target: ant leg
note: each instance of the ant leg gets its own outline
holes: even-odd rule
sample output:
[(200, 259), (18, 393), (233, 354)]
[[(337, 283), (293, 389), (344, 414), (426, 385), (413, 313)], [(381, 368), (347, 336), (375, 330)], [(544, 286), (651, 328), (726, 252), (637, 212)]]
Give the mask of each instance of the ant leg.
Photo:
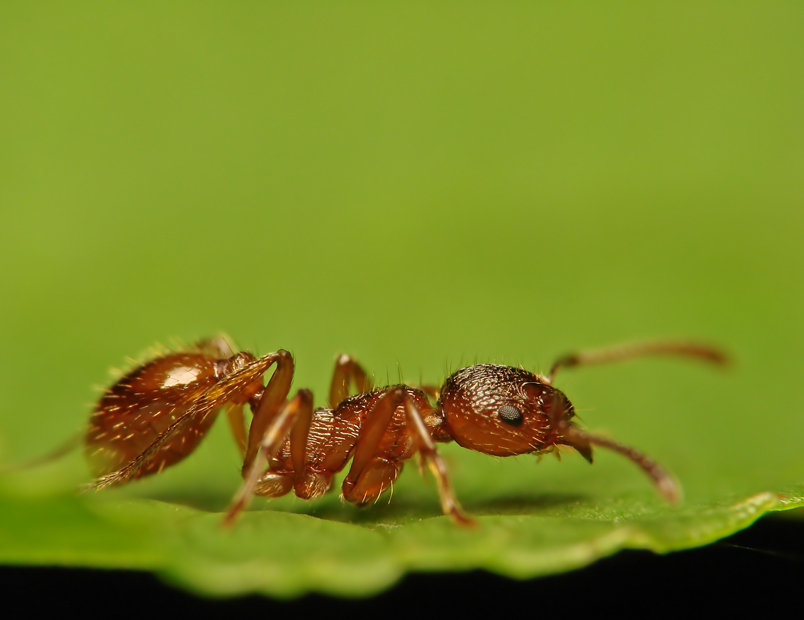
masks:
[[(342, 485), (342, 493), (347, 500), (362, 503), (366, 502), (354, 495), (354, 491), (361, 476), (369, 467), (376, 455), (380, 442), (388, 427), (395, 411), (404, 398), (404, 387), (396, 387), (385, 393), (375, 405), (367, 417), (360, 431), (350, 469)], [(393, 472), (387, 472), (394, 478)]]
[(342, 354), (336, 360), (329, 396), (329, 404), (330, 408), (334, 408), (344, 400), (350, 396), (349, 385), (351, 380), (358, 394), (363, 393), (373, 390), (373, 381), (355, 359), (348, 355)]
[(290, 436), (291, 458), (295, 473), (303, 470), (307, 436), (311, 425), (313, 412), (313, 397), (309, 390), (303, 389), (298, 391), (296, 396), (284, 404), (267, 428), (258, 445), (259, 451), (247, 470), (244, 467), (244, 482), (234, 499), (224, 519), (224, 526), (231, 526), (240, 514), (247, 506), (254, 494), (264, 468), (277, 454)]
[(457, 523), (464, 526), (473, 526), (477, 523), (464, 513), (453, 492), (449, 480), (445, 463), (437, 451), (431, 435), (425, 424), (420, 411), (410, 398), (406, 396), (405, 403), (407, 420), (415, 433), (419, 450), (428, 465), (437, 483), (439, 495), (443, 512), (448, 515)]
[(349, 501), (361, 504), (379, 496), (398, 475), (401, 470), (400, 459), (381, 453), (380, 444), (399, 405), (404, 403), (407, 423), (405, 431), (430, 467), (437, 481), (443, 512), (462, 525), (471, 525), (475, 522), (465, 515), (452, 492), (444, 462), (438, 453), (419, 409), (404, 386), (399, 386), (388, 391), (376, 404), (367, 417), (360, 432), (351, 467), (342, 485), (343, 497)]
[[(245, 417), (242, 404), (231, 402), (226, 405), (226, 415), (229, 426), (238, 448), (241, 452), (241, 456), (245, 461), (248, 445)], [(201, 352), (213, 355), (222, 359), (229, 359), (235, 355), (234, 345), (227, 334), (220, 334), (193, 344), (193, 348)], [(289, 393), (290, 384), (287, 388)]]
[(242, 404), (230, 402), (225, 407), (227, 420), (237, 445), (240, 451), (242, 459), (245, 459), (248, 443), (245, 427), (245, 419)]
[(662, 342), (650, 342), (627, 345), (566, 355), (561, 357), (553, 364), (548, 375), (548, 382), (552, 382), (557, 371), (561, 368), (621, 361), (644, 356), (657, 355), (677, 355), (689, 357), (725, 366), (728, 360), (726, 355), (721, 351), (713, 347), (699, 343), (668, 341)]
[(84, 437), (85, 433), (82, 432), (73, 436), (44, 456), (35, 457), (27, 461), (0, 466), (0, 474), (2, 474), (33, 469), (56, 461), (82, 446), (84, 442)]
[(277, 352), (276, 368), (269, 381), (263, 391), (256, 409), (249, 429), (247, 447), (244, 461), (243, 472), (249, 467), (255, 458), (270, 424), (277, 415), (280, 409), (285, 402), (290, 391), (294, 370), (294, 366), (291, 354), (285, 351)]

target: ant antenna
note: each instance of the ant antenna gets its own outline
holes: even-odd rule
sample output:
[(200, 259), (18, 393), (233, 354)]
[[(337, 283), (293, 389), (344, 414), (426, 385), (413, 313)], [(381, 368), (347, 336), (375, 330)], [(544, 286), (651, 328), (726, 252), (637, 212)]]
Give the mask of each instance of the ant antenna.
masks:
[(596, 364), (627, 360), (632, 358), (655, 355), (679, 355), (693, 358), (723, 366), (728, 363), (728, 357), (721, 351), (713, 347), (697, 343), (667, 341), (663, 342), (645, 343), (581, 352), (560, 357), (552, 366), (548, 375), (548, 380), (551, 384), (555, 375), (560, 368), (568, 368), (576, 366)]

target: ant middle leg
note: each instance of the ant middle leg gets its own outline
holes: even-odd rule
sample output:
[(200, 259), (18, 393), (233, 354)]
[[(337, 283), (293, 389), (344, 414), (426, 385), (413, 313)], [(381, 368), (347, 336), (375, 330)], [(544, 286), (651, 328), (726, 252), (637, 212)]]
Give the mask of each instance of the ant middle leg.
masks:
[(329, 397), (329, 406), (333, 408), (337, 407), (340, 403), (351, 395), (350, 389), (350, 383), (354, 385), (357, 393), (364, 393), (373, 390), (373, 381), (358, 362), (352, 357), (345, 354), (337, 356), (332, 379)]
[(637, 343), (575, 353), (562, 356), (552, 365), (548, 375), (548, 382), (552, 383), (556, 373), (561, 368), (566, 368), (596, 364), (622, 361), (645, 356), (660, 355), (677, 355), (696, 359), (725, 366), (729, 358), (721, 351), (708, 345), (698, 343), (677, 341), (659, 341), (653, 342)]
[(368, 413), (359, 433), (350, 469), (342, 485), (343, 499), (359, 505), (365, 505), (377, 499), (395, 481), (402, 469), (400, 456), (407, 458), (413, 455), (392, 455), (387, 453), (396, 442), (387, 440), (385, 446), (380, 445), (387, 432), (398, 406), (403, 402), (404, 388), (400, 386), (388, 390), (374, 405)]
[[(356, 394), (370, 392), (374, 386), (374, 382), (364, 369), (353, 357), (346, 354), (337, 356), (330, 389), (329, 406), (334, 408), (351, 395), (350, 384), (354, 387)], [(408, 384), (413, 388), (425, 393), (434, 400), (438, 399), (441, 387), (435, 384)]]

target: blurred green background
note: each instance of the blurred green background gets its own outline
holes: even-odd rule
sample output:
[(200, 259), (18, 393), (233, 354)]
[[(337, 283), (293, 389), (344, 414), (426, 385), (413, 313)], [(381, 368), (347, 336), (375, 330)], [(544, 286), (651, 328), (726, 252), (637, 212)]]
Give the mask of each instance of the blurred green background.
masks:
[[(649, 361), (565, 373), (559, 380), (590, 428), (601, 429), (658, 457), (683, 481), (688, 497), (758, 490), (803, 480), (800, 452), (804, 406), (798, 386), (804, 345), (802, 277), (804, 218), (804, 8), (798, 3), (699, 2), (689, 3), (396, 2), (392, 3), (146, 2), (124, 5), (3, 2), (0, 34), (0, 461), (9, 462), (40, 454), (81, 428), (108, 370), (156, 342), (190, 341), (222, 331), (259, 354), (285, 347), (297, 358), (296, 387), (312, 387), (322, 405), (336, 353), (353, 353), (380, 379), (440, 382), (450, 370), (475, 361), (498, 361), (545, 371), (556, 356), (572, 350), (656, 337), (696, 338), (724, 346), (736, 360), (727, 373), (671, 361)], [(459, 495), (498, 480), (488, 493), (500, 495), (506, 466), (528, 472), (532, 492), (584, 492), (613, 471), (625, 471), (623, 489), (645, 490), (645, 481), (617, 457), (602, 456), (592, 469), (577, 457), (530, 468), (530, 461), (478, 460), (448, 446)], [(182, 485), (183, 476), (203, 476), (229, 493), (237, 486), (238, 456), (221, 423), (196, 456), (149, 485)]]

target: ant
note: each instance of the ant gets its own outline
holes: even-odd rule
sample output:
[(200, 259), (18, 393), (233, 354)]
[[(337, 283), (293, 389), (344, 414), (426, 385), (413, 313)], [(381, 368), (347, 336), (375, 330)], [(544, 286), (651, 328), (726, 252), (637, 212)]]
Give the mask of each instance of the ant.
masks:
[[(680, 489), (665, 468), (637, 450), (577, 427), (573, 405), (552, 383), (558, 369), (660, 354), (681, 355), (721, 364), (727, 360), (721, 352), (703, 345), (677, 342), (648, 343), (568, 355), (555, 362), (547, 376), (504, 365), (480, 364), (462, 368), (448, 377), (442, 387), (397, 385), (374, 389), (369, 375), (350, 355), (337, 357), (327, 407), (314, 409), (311, 391), (302, 388), (288, 400), (294, 368), (292, 356), (284, 349), (258, 358), (248, 352), (235, 353), (224, 337), (200, 342), (187, 350), (158, 357), (134, 369), (106, 391), (92, 414), (84, 446), (96, 480), (87, 487), (99, 489), (154, 474), (188, 456), (199, 444), (220, 409), (225, 407), (231, 429), (243, 456), (243, 483), (223, 521), (231, 526), (254, 495), (277, 497), (292, 491), (304, 500), (322, 496), (333, 487), (333, 476), (352, 461), (342, 485), (342, 498), (361, 507), (374, 501), (393, 485), (406, 461), (418, 452), (436, 479), (442, 510), (461, 526), (475, 523), (464, 513), (451, 488), (446, 466), (434, 443), (454, 441), (463, 447), (495, 456), (549, 453), (562, 444), (573, 448), (591, 463), (593, 446), (608, 448), (630, 459), (651, 478), (661, 495), (672, 504), (679, 500)], [(248, 404), (254, 416), (246, 434), (243, 407)], [(276, 368), (264, 387), (262, 376), (275, 364)], [(350, 384), (357, 390), (350, 396)]]

